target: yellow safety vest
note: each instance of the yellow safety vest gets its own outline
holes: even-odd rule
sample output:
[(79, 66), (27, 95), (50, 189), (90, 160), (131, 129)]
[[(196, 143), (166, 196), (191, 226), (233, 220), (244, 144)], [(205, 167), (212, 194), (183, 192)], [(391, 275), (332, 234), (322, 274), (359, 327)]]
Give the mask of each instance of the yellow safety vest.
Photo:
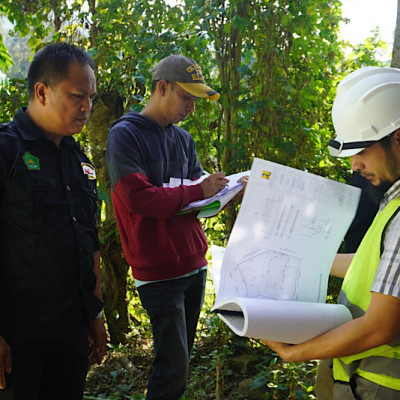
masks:
[[(376, 216), (359, 247), (345, 276), (339, 298), (339, 303), (344, 304), (349, 308), (354, 318), (361, 317), (368, 309), (371, 299), (371, 294), (370, 290), (379, 264), (382, 250), (383, 236), (386, 228), (398, 211), (400, 204), (400, 196), (388, 203), (384, 209)], [(389, 345), (384, 345), (350, 356), (333, 359), (333, 371), (335, 380), (349, 382), (352, 375), (358, 375), (377, 384), (400, 391), (400, 338), (398, 337)]]

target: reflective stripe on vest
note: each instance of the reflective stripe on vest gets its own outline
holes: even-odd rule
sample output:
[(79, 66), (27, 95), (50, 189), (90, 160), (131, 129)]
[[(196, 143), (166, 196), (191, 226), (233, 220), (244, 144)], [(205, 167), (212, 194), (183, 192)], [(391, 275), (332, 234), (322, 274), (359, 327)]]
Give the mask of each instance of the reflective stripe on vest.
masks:
[[(371, 299), (371, 294), (370, 290), (379, 264), (381, 253), (381, 243), (383, 233), (400, 206), (400, 196), (388, 203), (384, 209), (377, 215), (361, 243), (345, 276), (338, 302), (345, 305), (350, 309), (354, 319), (364, 315), (369, 306)], [(349, 382), (352, 375), (359, 375), (380, 385), (393, 389), (400, 390), (400, 341), (398, 337), (391, 345), (383, 345), (351, 356), (334, 359), (333, 370), (335, 380)]]

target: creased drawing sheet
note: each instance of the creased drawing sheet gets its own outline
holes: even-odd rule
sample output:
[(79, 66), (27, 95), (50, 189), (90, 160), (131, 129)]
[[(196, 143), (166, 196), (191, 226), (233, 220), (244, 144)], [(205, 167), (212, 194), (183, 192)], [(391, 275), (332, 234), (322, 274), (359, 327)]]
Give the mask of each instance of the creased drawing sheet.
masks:
[(341, 305), (325, 304), (330, 267), (342, 240), (356, 212), (360, 194), (360, 189), (305, 172), (256, 158), (253, 163), (244, 198), (226, 249), (224, 253), (216, 302), (213, 308), (235, 333), (245, 336), (291, 343), (300, 343), (342, 324), (352, 318), (347, 308)]

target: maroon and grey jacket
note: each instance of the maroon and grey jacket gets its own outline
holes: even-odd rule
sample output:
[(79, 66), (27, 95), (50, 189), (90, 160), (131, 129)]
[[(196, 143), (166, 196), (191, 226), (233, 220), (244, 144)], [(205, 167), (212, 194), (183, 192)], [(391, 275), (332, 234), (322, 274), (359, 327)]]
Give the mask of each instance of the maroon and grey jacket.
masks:
[(205, 254), (207, 250), (207, 241), (201, 225), (195, 213), (176, 215), (190, 202), (204, 198), (203, 191), (199, 184), (190, 186), (182, 185), (175, 188), (164, 188), (163, 183), (169, 182), (170, 176), (185, 179), (196, 179), (201, 176), (202, 170), (197, 155), (194, 142), (188, 132), (172, 124), (162, 128), (151, 120), (133, 111), (113, 122), (108, 138), (106, 156), (108, 172), (111, 180), (113, 206), (123, 248), (127, 261), (131, 265), (134, 278), (144, 281), (161, 280), (181, 276), (206, 265)]

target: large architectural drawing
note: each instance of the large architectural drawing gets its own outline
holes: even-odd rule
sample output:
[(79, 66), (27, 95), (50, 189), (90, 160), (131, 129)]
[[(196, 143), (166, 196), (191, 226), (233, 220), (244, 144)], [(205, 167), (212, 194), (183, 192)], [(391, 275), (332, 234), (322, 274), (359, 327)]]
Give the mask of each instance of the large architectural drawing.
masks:
[(225, 322), (238, 334), (248, 336), (257, 335), (261, 338), (282, 341), (283, 336), (289, 343), (298, 343), (341, 324), (351, 318), (350, 313), (344, 306), (325, 304), (330, 267), (342, 240), (355, 214), (359, 198), (359, 189), (302, 171), (255, 158), (241, 207), (224, 254), (216, 300), (214, 308)]

